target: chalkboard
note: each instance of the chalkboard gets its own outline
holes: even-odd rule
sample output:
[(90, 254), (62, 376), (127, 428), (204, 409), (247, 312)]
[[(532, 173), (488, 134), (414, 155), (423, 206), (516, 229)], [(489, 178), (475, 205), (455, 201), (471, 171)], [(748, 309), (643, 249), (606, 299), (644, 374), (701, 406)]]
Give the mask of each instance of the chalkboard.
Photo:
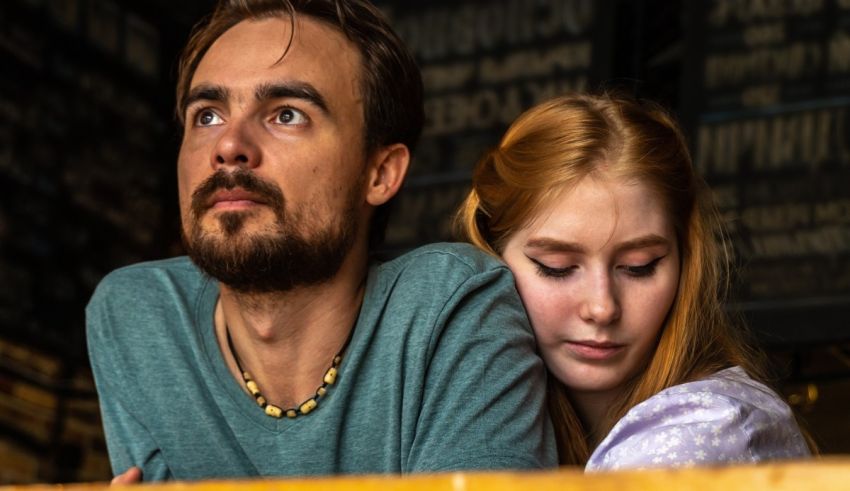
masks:
[(171, 60), (163, 61), (160, 27), (115, 2), (106, 0), (18, 1), (0, 4), (0, 185), (0, 336), (38, 346), (67, 359), (85, 358), (83, 309), (97, 282), (111, 269), (165, 254), (167, 244), (178, 236), (163, 208), (174, 202), (174, 148), (168, 108), (171, 99), (161, 91)]
[(691, 130), (696, 164), (713, 187), (733, 241), (742, 280), (736, 285), (736, 307), (741, 309), (769, 342), (826, 342), (850, 339), (850, 235), (850, 70), (850, 0), (784, 0), (762, 1), (713, 0), (687, 3), (688, 55), (682, 106)]
[(524, 110), (534, 104), (562, 93), (585, 90), (606, 78), (610, 65), (612, 2), (605, 0), (486, 0), (410, 2), (400, 1), (381, 3), (381, 8), (390, 16), (393, 26), (415, 54), (422, 70), (426, 93), (425, 105), (426, 121), (423, 135), (387, 233), (387, 248), (400, 250), (429, 242), (451, 239), (451, 217), (468, 189), (473, 166), (486, 149), (495, 146), (507, 126)]

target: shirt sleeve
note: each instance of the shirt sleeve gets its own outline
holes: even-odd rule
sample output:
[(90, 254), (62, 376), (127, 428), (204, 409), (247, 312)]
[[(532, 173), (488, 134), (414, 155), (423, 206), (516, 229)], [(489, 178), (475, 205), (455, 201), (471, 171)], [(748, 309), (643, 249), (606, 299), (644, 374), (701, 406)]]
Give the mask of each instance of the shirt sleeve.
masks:
[[(105, 433), (114, 476), (122, 473), (131, 467), (136, 466), (142, 469), (142, 480), (148, 482), (168, 480), (172, 479), (172, 475), (163, 458), (160, 450), (147, 431), (130, 412), (123, 408), (120, 402), (110, 398), (101, 404)], [(133, 442), (132, 446), (126, 443)]]
[(593, 453), (586, 467), (587, 471), (673, 467), (685, 467), (737, 463), (751, 463), (766, 460), (809, 456), (808, 449), (790, 410), (775, 394), (744, 390), (736, 397), (707, 390), (692, 391), (681, 388), (671, 393), (661, 393), (634, 407), (615, 426)]
[(103, 292), (110, 288), (102, 284), (86, 308), (87, 339), (89, 356), (98, 394), (105, 437), (113, 473), (117, 475), (136, 465), (143, 470), (143, 482), (170, 479), (172, 474), (162, 457), (159, 447), (149, 432), (127, 406), (133, 399), (124, 391), (131, 390), (135, 383), (132, 376), (122, 363), (121, 346), (114, 338), (116, 331), (116, 324), (119, 320), (110, 307), (115, 301)]
[(545, 372), (543, 364), (536, 352), (535, 341), (509, 271), (501, 267), (471, 277), (455, 288), (436, 321), (430, 344), (431, 360), (427, 370), (420, 416), (416, 426), (416, 436), (405, 467), (407, 472), (428, 472), (467, 469), (531, 469), (557, 466), (557, 458), (551, 426), (545, 407)]

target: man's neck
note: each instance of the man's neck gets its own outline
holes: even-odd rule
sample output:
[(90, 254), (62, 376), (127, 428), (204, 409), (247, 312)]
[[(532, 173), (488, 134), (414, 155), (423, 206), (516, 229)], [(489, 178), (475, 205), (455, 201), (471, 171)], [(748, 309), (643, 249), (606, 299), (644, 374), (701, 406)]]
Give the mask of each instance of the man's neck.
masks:
[(234, 376), (241, 384), (242, 379), (227, 342), (228, 330), (239, 363), (243, 369), (249, 372), (268, 401), (281, 407), (293, 407), (303, 402), (314, 394), (333, 358), (343, 347), (357, 319), (365, 290), (366, 257), (354, 259), (351, 254), (337, 275), (330, 280), (319, 285), (297, 288), (290, 291), (247, 295), (220, 284), (220, 295), (215, 314), (215, 328), (220, 348)]

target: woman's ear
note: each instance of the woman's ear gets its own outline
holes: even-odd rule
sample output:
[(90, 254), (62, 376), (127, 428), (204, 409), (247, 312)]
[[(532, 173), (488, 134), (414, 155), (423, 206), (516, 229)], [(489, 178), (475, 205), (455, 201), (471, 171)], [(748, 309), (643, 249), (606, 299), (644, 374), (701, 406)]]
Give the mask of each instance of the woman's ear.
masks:
[(373, 206), (379, 206), (390, 200), (399, 190), (404, 180), (410, 162), (410, 152), (406, 145), (398, 143), (381, 148), (375, 153), (369, 169), (366, 194), (366, 201)]

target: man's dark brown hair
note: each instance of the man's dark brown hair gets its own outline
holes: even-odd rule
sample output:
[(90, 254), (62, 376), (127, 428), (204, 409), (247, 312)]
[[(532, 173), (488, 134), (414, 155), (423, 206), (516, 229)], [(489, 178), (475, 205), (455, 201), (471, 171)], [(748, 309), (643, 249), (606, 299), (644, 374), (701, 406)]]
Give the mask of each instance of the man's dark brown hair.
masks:
[[(364, 117), (365, 123), (364, 146), (368, 156), (382, 146), (397, 143), (405, 144), (412, 153), (415, 148), (424, 122), (422, 76), (412, 54), (391, 28), (387, 19), (379, 10), (366, 0), (220, 0), (212, 15), (196, 27), (182, 54), (179, 62), (176, 100), (177, 118), (184, 124), (187, 97), (192, 79), (199, 63), (210, 47), (225, 31), (245, 20), (286, 16), (290, 18), (294, 29), (296, 15), (304, 15), (332, 26), (344, 34), (359, 50), (362, 60), (361, 80), (364, 103)], [(376, 209), (370, 228), (370, 246), (374, 247), (382, 241), (389, 215), (389, 202)]]

